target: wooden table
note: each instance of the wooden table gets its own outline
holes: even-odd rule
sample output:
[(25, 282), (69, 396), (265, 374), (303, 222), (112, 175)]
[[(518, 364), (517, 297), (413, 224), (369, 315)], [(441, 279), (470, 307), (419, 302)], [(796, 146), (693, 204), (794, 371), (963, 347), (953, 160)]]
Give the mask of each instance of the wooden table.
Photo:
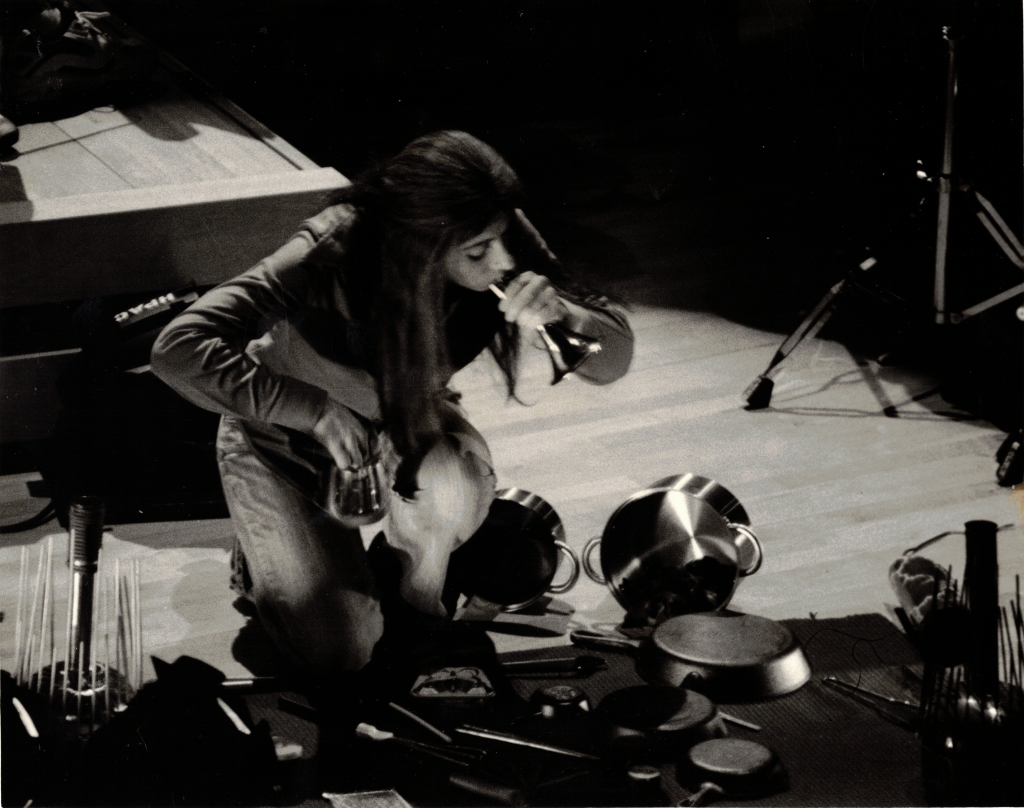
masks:
[[(191, 284), (211, 285), (239, 273), (279, 246), (304, 218), (318, 211), (347, 180), (337, 171), (316, 164), (163, 53), (142, 100), (129, 106), (100, 107), (60, 120), (21, 125), (17, 149), (0, 163), (0, 307), (6, 317), (29, 306), (43, 324), (56, 306), (107, 296), (160, 294)], [(80, 346), (6, 338), (0, 363), (0, 415), (3, 443), (45, 438), (55, 413), (53, 378)]]

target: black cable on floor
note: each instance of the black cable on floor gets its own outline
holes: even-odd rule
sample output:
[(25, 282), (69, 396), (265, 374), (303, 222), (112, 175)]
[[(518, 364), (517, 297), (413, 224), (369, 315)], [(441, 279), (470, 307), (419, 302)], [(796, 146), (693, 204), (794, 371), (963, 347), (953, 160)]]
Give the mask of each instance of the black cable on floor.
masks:
[(47, 523), (57, 516), (56, 506), (52, 500), (37, 514), (24, 521), (8, 525), (0, 525), (0, 534), (9, 534), (31, 529)]

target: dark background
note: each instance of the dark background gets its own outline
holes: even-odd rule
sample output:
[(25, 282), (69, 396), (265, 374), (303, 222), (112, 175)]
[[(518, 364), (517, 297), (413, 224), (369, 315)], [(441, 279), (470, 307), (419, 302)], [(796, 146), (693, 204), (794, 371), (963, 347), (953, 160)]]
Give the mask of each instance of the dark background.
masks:
[[(953, 26), (959, 55), (954, 171), (983, 191), (1017, 233), (1022, 226), (1022, 111), (1021, 4), (1013, 0), (636, 0), (531, 0), (483, 2), (338, 2), (334, 0), (109, 0), (113, 10), (315, 161), (353, 177), (376, 158), (389, 156), (417, 135), (441, 128), (463, 128), (494, 144), (521, 174), (532, 197), (531, 214), (562, 258), (605, 283), (628, 302), (701, 308), (785, 335), (868, 247), (886, 256), (874, 284), (907, 300), (909, 309), (898, 312), (853, 300), (825, 332), (901, 361), (926, 363), (943, 373), (948, 398), (1009, 429), (1020, 421), (1023, 337), (1014, 299), (955, 329), (936, 333), (931, 303), (935, 237), (935, 189), (915, 176), (918, 168), (937, 175), (943, 146), (947, 55), (943, 26)], [(959, 311), (1019, 282), (1021, 274), (992, 243), (964, 202), (956, 201), (951, 225), (948, 308)]]
[[(942, 150), (946, 55), (943, 25), (955, 25), (960, 58), (955, 168), (989, 196), (1013, 228), (1022, 223), (1021, 6), (1010, 0), (817, 0), (532, 0), (484, 2), (338, 2), (334, 0), (110, 0), (113, 10), (311, 158), (353, 177), (375, 158), (390, 155), (415, 136), (441, 128), (463, 128), (494, 144), (525, 178), (537, 215), (555, 218), (547, 230), (564, 254), (587, 253), (587, 240), (568, 233), (597, 206), (666, 206), (673, 198), (704, 199), (718, 212), (711, 225), (683, 209), (665, 226), (689, 232), (688, 248), (709, 249), (747, 244), (758, 256), (749, 265), (754, 304), (726, 313), (787, 331), (799, 313), (835, 280), (835, 252), (895, 238), (901, 250), (914, 237), (897, 228), (922, 196), (935, 195), (914, 176), (919, 159), (930, 174), (938, 173)], [(952, 239), (951, 305), (969, 306), (1020, 275), (986, 240), (967, 210)], [(893, 286), (929, 305), (935, 214), (928, 208)], [(617, 251), (601, 249), (605, 261), (617, 262), (622, 271)]]
[[(485, 3), (449, 2), (298, 0), (111, 0), (107, 5), (319, 163), (354, 175), (372, 154), (388, 155), (418, 134), (443, 127), (464, 127), (502, 146), (522, 171), (547, 170), (544, 153), (561, 145), (529, 136), (539, 123), (603, 120), (625, 129), (644, 121), (675, 121), (713, 109), (731, 120), (726, 136), (690, 146), (695, 163), (714, 153), (733, 172), (813, 177), (818, 192), (847, 200), (832, 216), (856, 214), (862, 207), (888, 207), (872, 194), (905, 180), (908, 164), (920, 158), (936, 169), (941, 147), (945, 60), (944, 24), (959, 32), (960, 82), (958, 109), (958, 165), (999, 204), (1019, 207), (1021, 154), (1021, 8), (1011, 0), (892, 0), (631, 0), (499, 0)], [(724, 164), (710, 182), (736, 181)]]
[[(780, 342), (835, 282), (856, 266), (868, 246), (883, 259), (870, 284), (905, 301), (894, 308), (865, 295), (850, 297), (822, 333), (873, 356), (937, 371), (945, 399), (1011, 431), (1020, 427), (1024, 410), (1024, 330), (1015, 313), (1019, 296), (957, 327), (936, 328), (931, 305), (936, 223), (935, 187), (915, 172), (938, 173), (943, 145), (947, 54), (944, 25), (958, 31), (959, 72), (954, 170), (986, 194), (1017, 234), (1023, 229), (1021, 4), (1015, 0), (735, 0), (493, 0), (489, 2), (382, 0), (106, 0), (112, 11), (312, 159), (352, 177), (421, 134), (441, 128), (464, 128), (495, 146), (522, 176), (530, 196), (529, 214), (562, 259), (626, 302), (706, 311), (780, 334)], [(1022, 273), (995, 247), (964, 201), (954, 203), (950, 242), (948, 307), (958, 311), (1020, 282)], [(2, 458), (3, 471), (34, 467), (33, 452), (7, 451)], [(7, 316), (2, 336), (24, 331), (17, 317)]]

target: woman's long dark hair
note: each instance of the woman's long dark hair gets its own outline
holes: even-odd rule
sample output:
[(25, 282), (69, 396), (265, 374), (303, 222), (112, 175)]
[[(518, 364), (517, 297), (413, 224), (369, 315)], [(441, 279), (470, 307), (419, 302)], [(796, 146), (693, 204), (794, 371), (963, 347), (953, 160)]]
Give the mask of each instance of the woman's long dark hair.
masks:
[[(379, 267), (379, 277), (367, 279), (375, 320), (375, 361), (385, 426), (398, 452), (407, 459), (421, 458), (443, 433), (442, 393), (452, 371), (445, 338), (443, 300), (447, 280), (443, 260), (449, 249), (476, 236), (503, 215), (511, 220), (505, 242), (520, 266), (549, 274), (558, 267), (542, 267), (530, 252), (528, 237), (517, 231), (514, 212), (524, 196), (517, 175), (494, 149), (463, 131), (443, 131), (416, 139), (395, 157), (367, 173), (335, 200), (353, 203), (360, 213), (352, 237), (353, 246)], [(519, 343), (517, 327), (504, 323), (489, 348), (505, 377), (509, 394), (514, 396)]]

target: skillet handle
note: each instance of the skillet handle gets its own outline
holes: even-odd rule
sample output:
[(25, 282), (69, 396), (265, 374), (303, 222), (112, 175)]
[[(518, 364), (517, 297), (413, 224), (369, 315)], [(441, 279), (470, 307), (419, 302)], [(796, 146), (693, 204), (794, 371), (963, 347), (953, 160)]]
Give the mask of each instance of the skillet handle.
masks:
[(728, 527), (745, 538), (754, 549), (754, 559), (745, 567), (740, 569), (740, 577), (746, 577), (752, 575), (760, 569), (763, 561), (763, 547), (759, 539), (751, 528), (742, 524), (729, 522)]
[(586, 647), (608, 648), (618, 650), (634, 650), (639, 648), (641, 641), (639, 640), (613, 634), (582, 629), (575, 629), (570, 632), (570, 640), (574, 644)]
[(698, 791), (685, 798), (678, 803), (679, 806), (702, 806), (707, 804), (714, 799), (725, 795), (725, 791), (719, 786), (712, 782), (704, 782)]

